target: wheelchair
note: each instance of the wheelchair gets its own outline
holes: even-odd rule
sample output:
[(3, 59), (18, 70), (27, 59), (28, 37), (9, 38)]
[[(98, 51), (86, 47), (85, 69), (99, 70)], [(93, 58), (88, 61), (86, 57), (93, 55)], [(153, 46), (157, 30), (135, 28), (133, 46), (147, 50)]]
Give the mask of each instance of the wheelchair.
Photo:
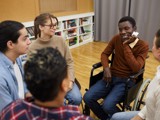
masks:
[[(145, 103), (143, 99), (144, 96), (146, 92), (148, 86), (150, 82), (150, 80), (149, 79), (144, 81), (143, 83), (143, 76), (145, 64), (142, 69), (137, 73), (133, 75), (129, 76), (129, 77), (126, 83), (125, 94), (124, 102), (123, 100), (122, 102), (117, 104), (117, 105), (120, 109), (121, 111), (134, 110), (140, 110), (140, 109)], [(97, 63), (93, 65), (92, 64), (91, 74), (90, 72), (90, 77), (89, 88), (94, 85), (97, 81), (102, 79), (103, 75), (103, 70), (99, 70), (99, 68), (102, 68), (102, 65), (100, 61), (99, 63)], [(90, 115), (90, 109), (86, 104), (84, 105), (83, 114), (88, 115)], [(136, 80), (136, 84), (133, 87), (129, 88), (128, 87), (127, 82), (130, 80), (134, 80), (132, 79)], [(111, 66), (112, 64), (112, 62), (114, 58), (114, 53), (112, 53), (112, 56), (110, 61), (109, 62)], [(132, 106), (131, 103), (132, 103), (134, 102), (134, 103)], [(85, 90), (88, 91), (88, 89)], [(98, 74), (97, 72), (98, 70)]]

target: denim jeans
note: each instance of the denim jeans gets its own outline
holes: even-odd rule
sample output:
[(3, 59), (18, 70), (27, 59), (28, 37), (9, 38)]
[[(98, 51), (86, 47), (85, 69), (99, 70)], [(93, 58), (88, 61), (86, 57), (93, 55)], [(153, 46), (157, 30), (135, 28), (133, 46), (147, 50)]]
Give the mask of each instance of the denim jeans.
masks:
[[(112, 77), (112, 82), (108, 84), (106, 81), (102, 80), (99, 81), (88, 90), (85, 94), (83, 99), (86, 104), (94, 113), (94, 114), (102, 120), (105, 120), (109, 118), (115, 113), (120, 111), (116, 105), (118, 103), (122, 101), (123, 101), (124, 96), (125, 92), (125, 87), (127, 79), (128, 78), (124, 78)], [(104, 100), (102, 104), (100, 104), (96, 101), (100, 99), (103, 98)], [(129, 82), (130, 86), (133, 86), (135, 82), (131, 81)]]
[(71, 90), (66, 94), (65, 98), (68, 102), (68, 104), (73, 105), (80, 105), (80, 104), (82, 100), (82, 96), (78, 87), (75, 82), (72, 89), (73, 90)]
[(110, 119), (113, 120), (129, 120), (135, 116), (140, 112), (138, 111), (130, 111), (126, 112), (120, 112), (113, 114), (112, 118)]

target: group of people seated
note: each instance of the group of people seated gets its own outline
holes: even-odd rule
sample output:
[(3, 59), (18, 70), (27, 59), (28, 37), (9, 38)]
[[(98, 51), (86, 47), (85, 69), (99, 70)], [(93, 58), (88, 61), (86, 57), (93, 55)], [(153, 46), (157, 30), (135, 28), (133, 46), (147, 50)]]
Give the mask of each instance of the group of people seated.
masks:
[[(31, 43), (26, 29), (24, 25), (17, 21), (7, 20), (0, 22), (0, 120), (36, 120), (40, 119), (71, 120), (93, 120), (90, 116), (83, 115), (79, 110), (79, 106), (82, 101), (82, 96), (78, 87), (75, 82), (74, 69), (74, 65), (72, 56), (68, 46), (63, 37), (55, 35), (55, 32), (58, 25), (58, 18), (48, 13), (44, 13), (37, 16), (34, 21), (34, 26), (35, 40)], [(149, 48), (148, 44), (132, 33), (136, 31), (136, 24), (135, 19), (129, 16), (125, 16), (120, 19), (118, 23), (119, 33), (112, 38), (107, 45), (107, 46), (101, 55), (101, 61), (104, 71), (103, 78), (94, 85), (84, 94), (83, 99), (85, 103), (99, 119), (104, 120), (110, 119), (113, 120), (142, 120), (144, 119), (149, 120), (153, 119), (158, 120), (159, 116), (159, 87), (159, 66), (157, 69), (157, 74), (149, 86), (147, 96), (146, 105), (140, 112), (136, 111), (132, 112), (120, 112), (119, 108), (115, 105), (123, 100), (125, 93), (125, 88), (126, 82), (129, 76), (141, 70), (145, 63)], [(159, 29), (154, 38), (152, 52), (156, 59), (160, 61), (160, 31)], [(22, 61), (19, 56), (23, 54), (27, 54), (26, 62), (22, 66)], [(115, 55), (111, 66), (109, 68), (109, 56), (114, 52)], [(136, 82), (135, 80), (131, 80), (128, 85), (130, 87), (134, 86)], [(104, 99), (102, 105), (97, 101), (102, 98)]]

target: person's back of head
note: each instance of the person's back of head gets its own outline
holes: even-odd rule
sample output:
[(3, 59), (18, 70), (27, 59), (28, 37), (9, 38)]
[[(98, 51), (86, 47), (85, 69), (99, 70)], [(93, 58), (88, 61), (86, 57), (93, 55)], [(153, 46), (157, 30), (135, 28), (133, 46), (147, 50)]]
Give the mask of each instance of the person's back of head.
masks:
[(34, 98), (42, 102), (46, 102), (54, 100), (58, 95), (59, 92), (61, 88), (61, 85), (64, 79), (67, 78), (67, 65), (65, 60), (57, 49), (51, 48), (50, 47), (46, 48), (40, 49), (31, 53), (28, 59), (25, 64), (24, 68), (25, 74), (25, 81), (27, 85), (27, 87), (30, 91)]
[(20, 35), (19, 30), (20, 30), (25, 27), (24, 26), (22, 23), (15, 21), (9, 20), (7, 20), (0, 23), (0, 50), (1, 52), (5, 52), (7, 49), (7, 43), (8, 41), (12, 41), (13, 43), (17, 43), (17, 41)]
[(42, 36), (41, 35), (40, 25), (41, 26), (45, 26), (45, 22), (46, 23), (48, 19), (52, 22), (50, 23), (53, 24), (51, 19), (55, 19), (57, 21), (57, 25), (58, 25), (58, 21), (57, 17), (49, 13), (43, 13), (39, 15), (35, 18), (34, 23), (34, 30), (35, 38)]

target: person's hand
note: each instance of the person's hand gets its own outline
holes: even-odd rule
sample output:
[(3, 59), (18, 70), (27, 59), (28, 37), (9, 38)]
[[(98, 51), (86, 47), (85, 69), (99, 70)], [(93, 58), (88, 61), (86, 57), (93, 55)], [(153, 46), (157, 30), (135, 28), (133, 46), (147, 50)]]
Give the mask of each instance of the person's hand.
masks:
[(25, 93), (25, 98), (28, 98), (33, 97), (31, 93), (30, 92), (26, 92), (28, 93)]
[(123, 42), (123, 44), (129, 44), (135, 41), (137, 37), (133, 36), (130, 36), (128, 39)]
[(28, 91), (25, 95), (25, 100), (28, 102), (33, 102), (34, 100), (34, 99), (31, 93), (29, 92)]
[(130, 120), (145, 120), (143, 119), (138, 115), (137, 115)]
[(104, 70), (104, 74), (103, 79), (107, 82), (111, 82), (111, 74), (109, 66), (108, 68), (107, 66)]

